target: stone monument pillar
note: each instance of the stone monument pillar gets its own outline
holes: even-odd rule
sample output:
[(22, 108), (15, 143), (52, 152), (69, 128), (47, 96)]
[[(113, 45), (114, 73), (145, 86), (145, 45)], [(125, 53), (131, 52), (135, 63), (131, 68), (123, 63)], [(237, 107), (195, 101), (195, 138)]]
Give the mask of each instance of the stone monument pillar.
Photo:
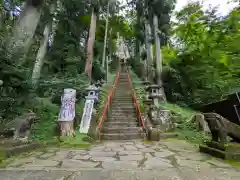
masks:
[(88, 133), (89, 128), (90, 126), (92, 115), (94, 108), (94, 104), (99, 102), (99, 97), (100, 87), (96, 87), (94, 84), (86, 89), (88, 91), (88, 95), (84, 98), (86, 99), (83, 113), (79, 130), (80, 133)]
[(58, 121), (59, 121), (60, 131), (61, 136), (74, 136), (75, 134), (74, 128), (75, 110), (76, 94), (76, 90), (72, 89), (64, 89), (64, 92), (62, 97), (61, 98), (61, 109), (60, 109)]

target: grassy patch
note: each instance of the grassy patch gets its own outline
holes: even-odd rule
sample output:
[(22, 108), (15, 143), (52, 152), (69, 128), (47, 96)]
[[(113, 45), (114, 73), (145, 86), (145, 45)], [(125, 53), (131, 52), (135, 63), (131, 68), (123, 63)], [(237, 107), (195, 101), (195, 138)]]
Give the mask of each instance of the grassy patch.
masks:
[(74, 137), (64, 137), (60, 139), (64, 142), (62, 142), (58, 144), (62, 147), (71, 147), (82, 148), (86, 148), (90, 146), (90, 142), (84, 141), (84, 139), (88, 139), (91, 138), (86, 135), (87, 134), (76, 133), (76, 136)]
[(179, 139), (183, 139), (193, 143), (199, 144), (206, 140), (209, 140), (210, 137), (205, 136), (203, 132), (201, 132), (197, 131), (196, 127), (196, 123), (191, 121), (192, 118), (194, 114), (198, 113), (197, 112), (190, 109), (179, 106), (179, 105), (167, 103), (162, 103), (164, 104), (159, 104), (159, 107), (169, 110), (173, 113), (175, 118), (173, 120), (176, 124), (177, 122), (177, 127), (175, 130), (176, 133), (177, 131), (178, 137)]
[(87, 148), (92, 144), (89, 142), (84, 140), (89, 139), (91, 142), (91, 138), (85, 134), (78, 133), (77, 132), (75, 137), (65, 136), (67, 137), (61, 137), (61, 142), (55, 137), (48, 141), (45, 141), (44, 143), (45, 147), (51, 147), (68, 148)]
[(45, 98), (37, 98), (35, 102), (34, 103), (34, 112), (36, 112), (40, 118), (40, 119), (36, 121), (37, 122), (33, 125), (32, 132), (32, 139), (36, 141), (43, 141), (51, 139), (54, 137), (57, 120), (60, 107), (57, 105), (52, 103), (49, 99)]
[(190, 129), (185, 128), (185, 129), (176, 128), (175, 132), (177, 132), (179, 140), (180, 139), (186, 140), (195, 144), (200, 144), (204, 142), (205, 140), (209, 140), (210, 139), (209, 137), (204, 135), (203, 132), (195, 131), (197, 130), (193, 129), (188, 128)]
[(190, 109), (184, 108), (178, 105), (169, 103), (163, 103), (158, 105), (160, 106), (158, 107), (161, 107), (165, 109), (169, 110), (175, 114), (179, 116), (186, 121), (188, 121), (196, 112)]
[(230, 160), (226, 160), (224, 161), (236, 167), (240, 168), (240, 162), (238, 162)]

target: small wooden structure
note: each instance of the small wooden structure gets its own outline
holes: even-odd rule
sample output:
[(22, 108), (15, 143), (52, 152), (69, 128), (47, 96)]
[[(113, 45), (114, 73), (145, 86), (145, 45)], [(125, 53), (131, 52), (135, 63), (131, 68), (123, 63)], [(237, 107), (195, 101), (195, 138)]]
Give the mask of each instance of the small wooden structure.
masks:
[(61, 98), (61, 102), (62, 102), (60, 111), (58, 120), (59, 122), (60, 132), (60, 136), (75, 136), (74, 124), (75, 114), (75, 110), (76, 94), (76, 90), (72, 89), (64, 89), (64, 92), (62, 97)]

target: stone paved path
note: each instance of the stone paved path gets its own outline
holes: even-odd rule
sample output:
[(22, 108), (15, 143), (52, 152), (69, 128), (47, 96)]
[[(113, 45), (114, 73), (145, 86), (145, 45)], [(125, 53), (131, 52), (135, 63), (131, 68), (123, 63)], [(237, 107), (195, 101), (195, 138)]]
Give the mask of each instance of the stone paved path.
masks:
[(193, 145), (181, 140), (167, 140), (165, 141), (155, 142), (151, 144), (146, 144), (140, 141), (126, 141), (106, 142), (94, 146), (87, 150), (75, 149), (58, 149), (50, 148), (43, 152), (32, 152), (29, 156), (22, 158), (18, 158), (12, 162), (4, 169), (0, 169), (0, 179), (3, 180), (85, 180), (170, 180), (240, 180), (240, 168), (237, 168), (230, 165), (221, 160), (213, 158), (207, 155), (199, 153), (197, 147), (194, 147)]

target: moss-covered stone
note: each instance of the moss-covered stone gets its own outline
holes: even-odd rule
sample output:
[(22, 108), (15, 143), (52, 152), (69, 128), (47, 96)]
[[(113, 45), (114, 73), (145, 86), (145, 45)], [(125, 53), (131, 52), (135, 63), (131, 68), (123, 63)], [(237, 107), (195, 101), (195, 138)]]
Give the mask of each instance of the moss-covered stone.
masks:
[(199, 146), (200, 152), (206, 153), (218, 158), (225, 159), (226, 157), (225, 152), (214, 148), (210, 147), (206, 145), (201, 145)]
[(25, 144), (17, 146), (9, 147), (0, 147), (0, 161), (1, 161), (12, 156), (18, 155), (25, 152), (28, 152), (37, 148), (40, 148), (41, 146), (40, 144), (36, 143), (28, 143), (30, 144)]
[(229, 152), (239, 152), (240, 154), (240, 143), (229, 143), (225, 145), (226, 150)]
[(217, 142), (211, 141), (206, 141), (205, 144), (209, 147), (223, 151), (227, 150), (226, 149), (226, 146), (223, 144)]
[(161, 140), (162, 139), (174, 138), (178, 137), (178, 134), (173, 132), (164, 132), (166, 133), (161, 133), (160, 136)]
[(207, 153), (215, 157), (227, 160), (231, 160), (233, 161), (240, 162), (240, 156), (239, 145), (235, 144), (230, 144), (232, 143), (225, 145), (221, 144), (216, 142), (208, 141), (203, 145), (201, 145), (199, 146), (200, 152), (202, 152)]
[(160, 132), (157, 128), (153, 128), (149, 130), (148, 133), (148, 140), (155, 141), (159, 141), (160, 139)]

